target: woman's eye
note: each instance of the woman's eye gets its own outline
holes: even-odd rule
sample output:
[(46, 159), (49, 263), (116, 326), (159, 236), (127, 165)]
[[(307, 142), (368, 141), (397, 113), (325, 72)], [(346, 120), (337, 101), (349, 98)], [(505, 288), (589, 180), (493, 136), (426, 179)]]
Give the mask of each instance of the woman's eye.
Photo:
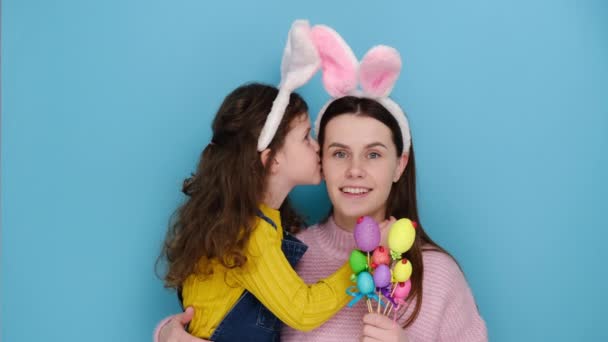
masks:
[(370, 152), (368, 156), (370, 160), (371, 159), (376, 159), (382, 156), (379, 153), (375, 152), (371, 152), (371, 154)]
[(347, 156), (345, 152), (343, 151), (337, 151), (333, 153), (333, 156), (340, 159), (345, 158)]

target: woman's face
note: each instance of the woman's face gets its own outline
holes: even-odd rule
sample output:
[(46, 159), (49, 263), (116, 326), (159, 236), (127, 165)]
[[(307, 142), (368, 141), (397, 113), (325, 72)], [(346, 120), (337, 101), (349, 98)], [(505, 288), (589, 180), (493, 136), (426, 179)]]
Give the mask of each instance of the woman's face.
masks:
[(393, 141), (390, 129), (381, 122), (373, 118), (350, 114), (344, 114), (331, 119), (325, 127), (325, 137), (322, 149), (322, 158), (323, 174), (326, 182), (328, 194), (334, 208), (334, 218), (338, 224), (344, 228), (352, 228), (356, 219), (361, 216), (366, 215), (373, 217), (378, 222), (385, 220), (387, 201), (393, 182), (397, 181), (403, 172), (407, 163), (407, 157), (398, 157), (396, 147)]

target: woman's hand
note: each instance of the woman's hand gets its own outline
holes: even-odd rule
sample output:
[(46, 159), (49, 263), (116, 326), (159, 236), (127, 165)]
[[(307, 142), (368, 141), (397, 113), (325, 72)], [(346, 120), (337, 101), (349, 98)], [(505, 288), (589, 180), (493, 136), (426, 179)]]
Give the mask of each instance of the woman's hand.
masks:
[(189, 322), (190, 322), (193, 317), (194, 313), (194, 309), (192, 307), (188, 307), (183, 313), (173, 316), (165, 325), (161, 327), (158, 340), (154, 342), (195, 342), (208, 341), (203, 339), (197, 338), (189, 334), (183, 327)]
[(364, 316), (363, 320), (364, 324), (362, 338), (363, 342), (374, 341), (407, 342), (409, 341), (405, 333), (405, 330), (401, 328), (398, 323), (387, 317), (376, 313), (369, 313)]

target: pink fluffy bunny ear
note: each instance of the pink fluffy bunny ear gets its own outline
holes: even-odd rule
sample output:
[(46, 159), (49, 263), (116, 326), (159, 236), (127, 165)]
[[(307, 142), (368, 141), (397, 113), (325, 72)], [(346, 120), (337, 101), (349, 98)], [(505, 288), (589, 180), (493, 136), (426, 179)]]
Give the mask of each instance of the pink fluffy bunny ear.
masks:
[(335, 98), (345, 96), (355, 90), (357, 86), (357, 79), (358, 61), (352, 50), (340, 35), (331, 28), (323, 25), (316, 25), (311, 30), (311, 34), (316, 46), (321, 60), (322, 75), (322, 80), (325, 88), (330, 95)]
[(367, 94), (373, 97), (380, 98), (389, 96), (401, 71), (402, 65), (401, 58), (397, 50), (391, 47), (383, 45), (379, 45), (369, 50), (361, 61), (359, 68), (359, 80), (362, 90)]

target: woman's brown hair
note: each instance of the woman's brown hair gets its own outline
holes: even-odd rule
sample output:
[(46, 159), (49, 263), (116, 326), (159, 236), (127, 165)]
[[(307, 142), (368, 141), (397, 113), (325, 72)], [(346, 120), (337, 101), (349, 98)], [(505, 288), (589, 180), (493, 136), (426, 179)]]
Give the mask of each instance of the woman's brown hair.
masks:
[[(185, 180), (182, 191), (189, 196), (173, 216), (158, 260), (165, 259), (167, 268), (164, 277), (165, 286), (179, 289), (187, 277), (194, 273), (205, 275), (212, 273), (207, 260), (217, 259), (226, 268), (241, 267), (247, 260), (242, 252), (254, 228), (256, 215), (264, 194), (268, 170), (262, 163), (257, 148), (257, 141), (268, 114), (278, 93), (275, 87), (254, 83), (241, 86), (230, 93), (223, 101), (212, 123), (213, 139), (202, 151), (196, 171), (191, 178)], [(282, 147), (293, 120), (307, 114), (307, 104), (298, 94), (292, 93), (289, 104), (277, 131), (269, 147), (270, 151), (269, 160)], [(303, 224), (286, 199), (280, 209), (283, 226), (287, 229), (295, 229)]]
[[(422, 251), (431, 250), (449, 254), (446, 250), (433, 241), (425, 231), (420, 221), (417, 205), (416, 186), (416, 177), (414, 149), (412, 142), (408, 155), (408, 163), (404, 172), (396, 183), (392, 187), (387, 202), (386, 218), (392, 216), (398, 218), (407, 218), (417, 222), (416, 235), (412, 248), (402, 256), (411, 262), (414, 270), (411, 277), (412, 288), (407, 300), (414, 300), (416, 304), (413, 312), (407, 319), (403, 327), (408, 327), (414, 322), (420, 312), (423, 295), (422, 281), (424, 272)], [(392, 133), (392, 138), (397, 150), (397, 157), (401, 156), (404, 149), (401, 130), (396, 120), (388, 110), (375, 100), (351, 96), (347, 96), (335, 100), (328, 106), (321, 119), (318, 135), (318, 140), (322, 153), (325, 136), (325, 128), (329, 121), (338, 116), (347, 114), (368, 117), (378, 120), (388, 127)]]

